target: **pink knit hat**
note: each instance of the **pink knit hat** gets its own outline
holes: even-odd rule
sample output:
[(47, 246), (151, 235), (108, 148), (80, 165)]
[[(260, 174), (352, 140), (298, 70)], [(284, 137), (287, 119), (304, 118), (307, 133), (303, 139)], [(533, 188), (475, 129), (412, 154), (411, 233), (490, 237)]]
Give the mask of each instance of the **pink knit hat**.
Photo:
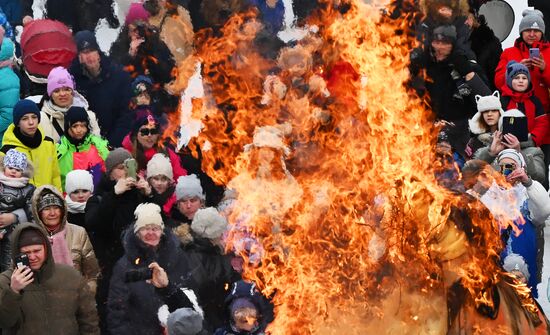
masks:
[(130, 6), (128, 13), (125, 19), (125, 26), (129, 26), (128, 25), (133, 23), (138, 20), (144, 21), (144, 22), (148, 20), (150, 15), (145, 8), (144, 8), (142, 3), (132, 3)]
[(67, 70), (60, 66), (52, 69), (49, 74), (47, 80), (47, 89), (48, 97), (52, 95), (53, 91), (59, 88), (66, 87), (70, 88), (74, 90), (74, 83), (73, 78)]

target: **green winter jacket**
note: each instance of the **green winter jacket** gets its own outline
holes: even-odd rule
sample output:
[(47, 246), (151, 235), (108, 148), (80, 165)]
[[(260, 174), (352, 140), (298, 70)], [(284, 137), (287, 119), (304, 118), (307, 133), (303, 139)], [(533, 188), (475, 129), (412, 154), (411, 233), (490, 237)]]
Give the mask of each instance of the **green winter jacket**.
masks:
[(105, 172), (105, 166), (104, 162), (109, 153), (108, 144), (107, 140), (95, 135), (88, 134), (82, 143), (77, 146), (70, 142), (66, 136), (62, 136), (57, 146), (57, 156), (59, 164), (62, 185), (64, 192), (66, 175), (71, 171), (77, 169), (88, 170), (92, 175), (96, 186), (103, 172)]
[[(46, 261), (40, 270), (34, 273), (34, 281), (18, 294), (13, 291), (10, 286), (13, 269), (0, 273), (0, 325), (3, 334), (30, 335), (99, 335), (98, 318), (94, 297), (85, 280), (73, 267), (54, 263), (51, 247), (46, 232), (35, 224), (29, 223), (23, 223), (16, 228), (12, 234), (11, 239), (12, 250), (19, 250), (19, 234), (26, 229), (35, 229), (44, 235), (46, 241), (47, 255)], [(16, 256), (18, 252), (12, 252), (12, 259)]]

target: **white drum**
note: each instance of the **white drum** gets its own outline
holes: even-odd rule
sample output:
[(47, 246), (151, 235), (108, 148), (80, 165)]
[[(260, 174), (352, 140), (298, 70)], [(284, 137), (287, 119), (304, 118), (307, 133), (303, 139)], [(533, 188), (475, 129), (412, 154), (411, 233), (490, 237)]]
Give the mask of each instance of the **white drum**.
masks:
[(480, 7), (479, 14), (483, 15), (486, 17), (488, 25), (494, 32), (496, 36), (501, 40), (503, 49), (513, 46), (514, 41), (519, 37), (518, 29), (522, 16), (522, 11), (528, 8), (528, 0), (493, 0), (484, 4)]

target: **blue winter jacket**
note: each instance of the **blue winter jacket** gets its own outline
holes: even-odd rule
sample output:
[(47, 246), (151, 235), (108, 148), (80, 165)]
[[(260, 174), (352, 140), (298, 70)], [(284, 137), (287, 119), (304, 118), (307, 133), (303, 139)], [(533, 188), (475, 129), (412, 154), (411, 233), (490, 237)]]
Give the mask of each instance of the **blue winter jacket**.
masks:
[(107, 138), (110, 144), (114, 147), (120, 147), (124, 136), (129, 133), (133, 120), (129, 110), (129, 105), (131, 97), (131, 79), (128, 73), (124, 71), (122, 67), (114, 62), (101, 52), (101, 72), (98, 78), (91, 79), (85, 74), (82, 66), (77, 56), (68, 71), (73, 75), (76, 85), (76, 90), (82, 94), (87, 100), (90, 106), (90, 110), (94, 111), (97, 117), (102, 136)]
[(20, 25), (22, 18), (22, 9), (21, 0), (0, 0), (0, 10), (4, 13), (7, 20), (12, 26)]
[[(20, 82), (18, 77), (11, 68), (12, 67), (6, 66), (2, 67), (0, 66), (0, 143), (5, 131), (12, 122), (12, 113), (14, 105), (19, 101), (20, 86)], [(14, 55), (14, 43), (8, 38), (4, 36), (0, 50), (0, 64), (11, 59)]]

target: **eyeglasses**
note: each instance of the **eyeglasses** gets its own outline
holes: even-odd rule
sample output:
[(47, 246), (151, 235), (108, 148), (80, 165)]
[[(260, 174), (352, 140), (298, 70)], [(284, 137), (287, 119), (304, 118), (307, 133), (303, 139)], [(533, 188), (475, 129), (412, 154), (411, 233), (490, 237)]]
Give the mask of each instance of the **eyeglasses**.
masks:
[(516, 168), (515, 164), (503, 164), (499, 166), (502, 174), (506, 176), (513, 172)]
[(140, 129), (139, 132), (141, 136), (155, 135), (159, 134), (159, 133), (158, 129), (154, 128), (142, 128), (144, 129)]

